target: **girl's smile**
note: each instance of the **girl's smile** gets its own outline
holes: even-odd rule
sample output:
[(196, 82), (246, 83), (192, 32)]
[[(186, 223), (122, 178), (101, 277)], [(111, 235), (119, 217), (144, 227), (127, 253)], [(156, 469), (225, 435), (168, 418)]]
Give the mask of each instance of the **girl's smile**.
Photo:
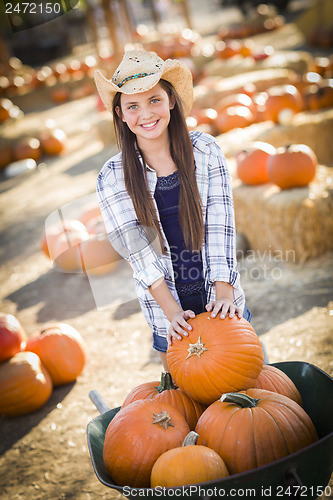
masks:
[(145, 92), (134, 94), (121, 94), (121, 106), (116, 109), (119, 117), (126, 123), (129, 128), (137, 137), (139, 146), (147, 140), (157, 140), (166, 139), (168, 132), (168, 127), (170, 120), (170, 111), (174, 106), (174, 102), (169, 97), (167, 93), (159, 83), (151, 89)]

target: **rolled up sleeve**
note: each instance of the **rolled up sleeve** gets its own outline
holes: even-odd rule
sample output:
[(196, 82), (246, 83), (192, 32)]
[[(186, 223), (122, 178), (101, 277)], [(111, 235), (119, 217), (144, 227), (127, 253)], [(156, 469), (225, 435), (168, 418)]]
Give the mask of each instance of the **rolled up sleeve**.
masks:
[(209, 173), (209, 180), (206, 217), (206, 233), (205, 233), (207, 253), (207, 269), (209, 282), (223, 281), (231, 284), (235, 289), (239, 284), (239, 274), (237, 270), (236, 249), (236, 235), (233, 198), (229, 173), (224, 156), (218, 145), (214, 142), (210, 146)]
[(137, 284), (143, 288), (146, 289), (157, 280), (167, 274), (167, 268), (156, 229), (150, 228), (146, 228), (141, 225), (138, 220), (131, 200), (127, 192), (121, 189), (115, 184), (109, 182), (101, 172), (97, 180), (97, 195), (103, 219), (110, 242), (114, 248), (122, 257), (128, 261), (132, 268), (133, 272), (133, 276)]

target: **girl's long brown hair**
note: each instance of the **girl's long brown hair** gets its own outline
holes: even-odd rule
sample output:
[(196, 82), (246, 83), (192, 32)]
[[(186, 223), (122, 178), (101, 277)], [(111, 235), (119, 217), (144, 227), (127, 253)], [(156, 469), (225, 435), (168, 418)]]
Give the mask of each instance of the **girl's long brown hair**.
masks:
[[(170, 154), (177, 168), (180, 181), (179, 212), (180, 223), (185, 243), (188, 249), (200, 251), (204, 236), (204, 226), (201, 208), (201, 201), (195, 175), (193, 148), (187, 127), (180, 99), (171, 84), (164, 80), (160, 80), (161, 87), (168, 93), (169, 99), (173, 97), (175, 105), (170, 111), (170, 122), (168, 127), (170, 144)], [(153, 228), (157, 231), (162, 248), (164, 254), (163, 240), (154, 204), (149, 189), (146, 172), (139, 159), (136, 149), (136, 137), (133, 133), (117, 114), (116, 108), (121, 109), (120, 100), (121, 94), (117, 93), (113, 101), (113, 115), (117, 144), (122, 152), (122, 160), (124, 171), (125, 186), (132, 200), (139, 221), (144, 227)]]

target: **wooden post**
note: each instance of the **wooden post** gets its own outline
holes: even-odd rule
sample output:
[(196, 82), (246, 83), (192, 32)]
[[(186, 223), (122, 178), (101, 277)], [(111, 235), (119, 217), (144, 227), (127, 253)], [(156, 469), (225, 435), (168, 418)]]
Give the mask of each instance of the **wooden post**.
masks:
[(180, 4), (182, 12), (183, 15), (186, 23), (187, 28), (188, 28), (192, 30), (193, 28), (193, 26), (191, 20), (189, 5), (188, 0), (180, 0)]
[(116, 58), (119, 57), (121, 50), (120, 43), (118, 39), (115, 20), (110, 0), (102, 0), (102, 6), (105, 18), (106, 23), (109, 33), (110, 39), (112, 43), (114, 54)]

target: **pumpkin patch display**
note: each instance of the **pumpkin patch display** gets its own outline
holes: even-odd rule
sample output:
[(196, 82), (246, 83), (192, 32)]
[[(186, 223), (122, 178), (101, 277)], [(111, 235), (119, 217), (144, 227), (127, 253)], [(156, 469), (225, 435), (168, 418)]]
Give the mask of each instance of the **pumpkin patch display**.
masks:
[(281, 394), (286, 396), (293, 400), (301, 406), (303, 406), (302, 397), (294, 383), (284, 372), (276, 367), (269, 365), (264, 365), (256, 383), (255, 388), (267, 390)]
[(149, 487), (152, 468), (158, 457), (168, 450), (180, 446), (190, 430), (188, 425), (181, 413), (171, 405), (157, 400), (151, 399), (136, 401), (121, 409), (111, 421), (106, 430), (103, 451), (103, 458), (105, 467), (116, 485), (127, 485), (133, 487)]
[(143, 383), (132, 390), (128, 395), (123, 403), (122, 408), (137, 400), (148, 399), (156, 400), (170, 404), (178, 410), (185, 418), (191, 430), (194, 430), (198, 419), (205, 409), (205, 406), (193, 400), (182, 391), (174, 385), (170, 373), (166, 372), (162, 372), (160, 382), (156, 381)]
[(225, 392), (244, 390), (254, 386), (263, 366), (263, 351), (258, 337), (249, 322), (243, 318), (233, 317), (227, 317), (222, 321), (219, 316), (213, 318), (209, 312), (198, 315), (187, 322), (193, 327), (186, 337), (182, 337), (181, 341), (174, 338), (167, 351), (167, 360), (170, 373), (180, 389), (193, 399), (203, 404), (209, 405), (215, 401)]
[(269, 178), (267, 168), (267, 162), (270, 155), (275, 153), (276, 149), (270, 144), (258, 141), (257, 141), (241, 151), (236, 155), (237, 175), (242, 182), (249, 185), (256, 185), (269, 182)]
[(82, 372), (86, 362), (86, 349), (84, 341), (79, 332), (70, 325), (64, 323), (46, 324), (41, 330), (34, 333), (27, 341), (26, 350), (37, 354), (48, 371), (55, 387), (75, 381)]
[(17, 318), (13, 315), (5, 313), (0, 312), (0, 362), (7, 360), (13, 356), (18, 352), (24, 349), (26, 340), (26, 335), (25, 331), (20, 323)]
[(49, 374), (47, 370), (42, 364), (40, 358), (35, 353), (22, 351), (17, 353), (7, 361), (0, 364), (0, 414), (7, 416), (13, 416), (22, 415), (36, 411), (44, 405), (52, 394), (52, 382)]
[(276, 153), (269, 156), (267, 163), (267, 170), (270, 181), (277, 185), (282, 189), (287, 189), (306, 186), (314, 179), (318, 162), (315, 154), (311, 148), (303, 144), (293, 144), (285, 147), (277, 148)]
[(249, 470), (267, 464), (284, 457), (305, 447), (318, 440), (317, 432), (309, 416), (296, 402), (285, 396), (269, 391), (253, 388), (243, 392), (223, 394), (221, 398), (207, 408), (200, 418), (196, 427), (196, 431), (199, 435), (198, 444), (210, 447), (218, 453), (225, 463), (230, 474), (234, 474)]
[(213, 450), (205, 446), (200, 445), (196, 445), (198, 434), (192, 431), (186, 437), (182, 446), (167, 451), (158, 458), (153, 467), (151, 474), (151, 487), (172, 487), (181, 486), (219, 479), (229, 476), (227, 468), (220, 456)]

